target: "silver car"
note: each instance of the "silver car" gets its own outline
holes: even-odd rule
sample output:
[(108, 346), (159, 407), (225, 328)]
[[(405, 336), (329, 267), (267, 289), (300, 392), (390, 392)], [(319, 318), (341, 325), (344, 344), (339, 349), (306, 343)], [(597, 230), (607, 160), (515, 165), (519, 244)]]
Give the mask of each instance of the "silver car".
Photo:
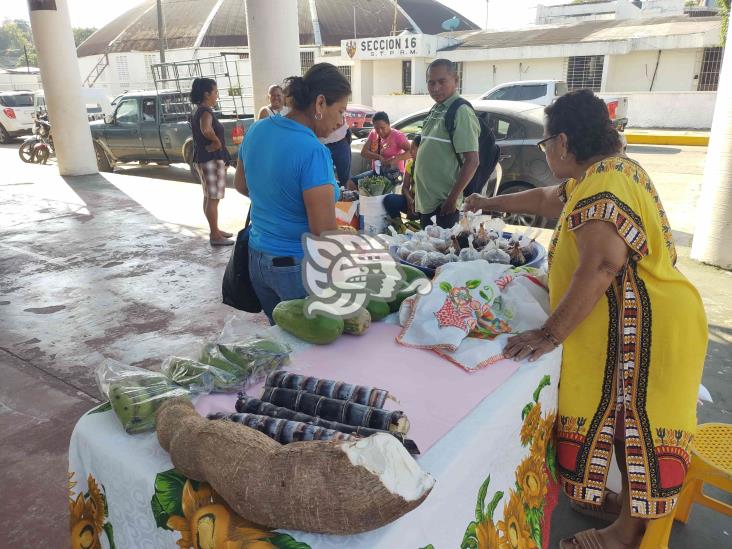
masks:
[[(501, 151), (499, 162), (502, 174), (497, 185), (495, 174), (486, 183), (483, 194), (490, 195), (514, 193), (538, 187), (555, 185), (561, 182), (550, 171), (544, 154), (538, 149), (537, 144), (543, 137), (543, 126), (544, 118), (543, 107), (524, 102), (477, 100), (472, 103), (479, 117), (483, 118), (493, 131)], [(410, 140), (420, 133), (429, 110), (425, 109), (407, 116), (393, 123), (391, 127), (406, 134)], [(357, 174), (370, 169), (370, 162), (362, 157), (360, 153), (366, 139), (357, 139), (352, 142), (352, 174)], [(538, 216), (517, 214), (506, 217), (507, 222), (512, 224), (543, 227), (549, 220)]]

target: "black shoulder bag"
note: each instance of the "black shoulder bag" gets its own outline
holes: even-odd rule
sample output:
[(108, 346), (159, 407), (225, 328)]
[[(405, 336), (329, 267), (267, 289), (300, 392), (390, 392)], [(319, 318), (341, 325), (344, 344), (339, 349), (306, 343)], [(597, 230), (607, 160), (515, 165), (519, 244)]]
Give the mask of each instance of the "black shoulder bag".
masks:
[(232, 307), (246, 312), (257, 313), (262, 312), (262, 306), (252, 285), (249, 273), (249, 240), (251, 207), (247, 216), (245, 227), (239, 232), (222, 280), (222, 299), (224, 303)]

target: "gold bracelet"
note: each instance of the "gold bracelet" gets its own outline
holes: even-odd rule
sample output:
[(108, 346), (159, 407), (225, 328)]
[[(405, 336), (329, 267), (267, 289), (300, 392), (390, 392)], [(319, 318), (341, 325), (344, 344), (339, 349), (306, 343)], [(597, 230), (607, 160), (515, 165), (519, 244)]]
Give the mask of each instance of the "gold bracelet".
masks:
[(544, 338), (551, 343), (555, 347), (557, 347), (561, 345), (561, 343), (549, 330), (546, 326), (542, 326), (540, 329)]

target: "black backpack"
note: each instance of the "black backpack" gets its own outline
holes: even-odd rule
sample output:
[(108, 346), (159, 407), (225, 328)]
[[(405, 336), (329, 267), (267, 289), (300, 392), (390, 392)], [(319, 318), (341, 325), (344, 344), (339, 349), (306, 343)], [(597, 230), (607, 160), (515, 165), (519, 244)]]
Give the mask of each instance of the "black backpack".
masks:
[[(497, 144), (493, 132), (485, 120), (476, 114), (480, 126), (479, 145), (479, 165), (473, 177), (465, 188), (463, 192), (464, 197), (480, 192), (483, 186), (495, 169), (500, 157), (500, 148)], [(459, 96), (450, 106), (445, 115), (444, 120), (452, 144), (455, 128), (455, 121), (457, 110), (463, 105), (467, 105), (475, 112), (471, 103)], [(456, 156), (460, 167), (462, 167), (462, 158), (456, 151)]]

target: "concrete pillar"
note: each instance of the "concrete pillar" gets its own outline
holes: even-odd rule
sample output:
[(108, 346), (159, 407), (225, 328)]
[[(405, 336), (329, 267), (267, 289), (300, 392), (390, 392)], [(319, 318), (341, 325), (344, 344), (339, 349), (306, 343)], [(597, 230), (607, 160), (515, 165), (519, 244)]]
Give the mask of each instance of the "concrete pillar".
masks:
[(67, 0), (28, 0), (30, 19), (42, 79), (49, 118), (53, 129), (55, 150), (61, 175), (70, 176), (93, 174), (98, 172), (85, 105), (81, 95), (82, 84), (68, 9)]
[(255, 112), (266, 103), (268, 86), (281, 82), (288, 77), (301, 75), (299, 41), (298, 6), (297, 0), (246, 0), (248, 42), (250, 54), (253, 92)]
[(411, 61), (412, 95), (420, 95), (427, 94), (428, 92), (426, 81), (426, 73), (427, 67), (431, 61), (429, 58), (418, 58), (412, 58)]
[(601, 79), (601, 84), (600, 91), (602, 92), (613, 91), (608, 89), (608, 85), (607, 85), (610, 74), (613, 57), (607, 53), (604, 57), (603, 66), (603, 71)]
[(691, 257), (696, 260), (718, 266), (725, 269), (732, 269), (732, 37), (732, 32), (728, 32), (724, 58), (721, 68), (709, 144), (706, 159), (702, 189), (697, 212), (697, 224), (695, 228), (691, 252)]

